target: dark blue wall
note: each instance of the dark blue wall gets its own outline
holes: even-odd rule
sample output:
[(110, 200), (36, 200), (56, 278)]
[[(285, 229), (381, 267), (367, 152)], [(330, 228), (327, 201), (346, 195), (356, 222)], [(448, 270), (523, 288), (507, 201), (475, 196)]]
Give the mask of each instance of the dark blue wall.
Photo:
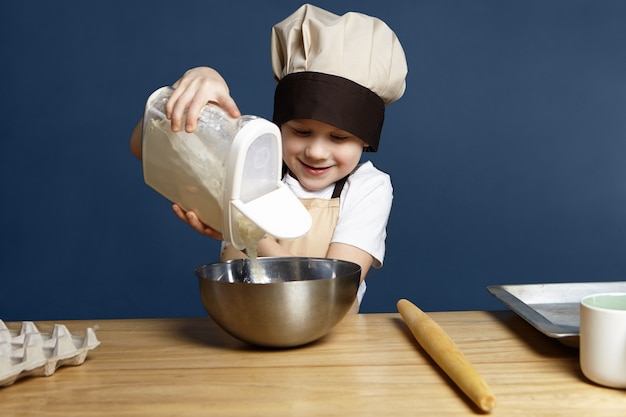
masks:
[[(397, 298), (408, 297), (426, 310), (498, 309), (503, 307), (484, 290), (488, 284), (578, 281), (624, 280), (626, 268), (626, 2), (599, 0), (454, 0), (324, 1), (316, 3), (340, 14), (351, 9), (379, 16), (396, 31), (407, 52), (410, 70), (406, 97), (389, 107), (380, 152), (372, 157), (376, 165), (391, 174), (396, 194), (388, 231), (388, 254), (383, 269), (371, 272), (364, 312), (394, 311)], [(0, 106), (0, 184), (2, 207), (0, 222), (0, 317), (5, 320), (183, 316), (203, 315), (193, 268), (216, 259), (218, 244), (198, 235), (171, 214), (168, 202), (144, 185), (140, 165), (128, 152), (129, 137), (150, 91), (174, 81), (187, 67), (213, 65), (225, 75), (243, 112), (269, 117), (274, 85), (269, 60), (269, 28), (297, 8), (296, 1), (96, 1), (4, 1), (0, 7), (0, 48), (2, 83)]]

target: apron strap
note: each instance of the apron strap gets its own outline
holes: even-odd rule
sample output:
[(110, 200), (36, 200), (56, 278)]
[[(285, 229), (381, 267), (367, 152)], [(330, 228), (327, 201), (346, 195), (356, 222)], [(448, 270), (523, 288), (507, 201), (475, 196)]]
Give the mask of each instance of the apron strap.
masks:
[(341, 193), (348, 178), (351, 175), (355, 172), (360, 168), (361, 164), (358, 164), (356, 168), (350, 173), (341, 179), (336, 182), (335, 185), (332, 196), (332, 198), (339, 198)]
[(345, 184), (350, 174), (348, 174), (348, 175), (344, 177), (336, 182), (334, 188), (333, 193), (331, 198), (339, 198)]

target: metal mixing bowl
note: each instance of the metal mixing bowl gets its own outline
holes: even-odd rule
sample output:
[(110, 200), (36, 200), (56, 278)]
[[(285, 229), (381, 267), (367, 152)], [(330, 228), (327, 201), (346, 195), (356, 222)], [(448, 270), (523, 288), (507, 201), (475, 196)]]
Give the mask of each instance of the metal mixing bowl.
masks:
[(239, 259), (200, 266), (194, 271), (199, 279), (200, 290), (203, 306), (214, 321), (226, 331), (235, 337), (250, 344), (271, 347), (293, 347), (311, 342), (327, 334), (347, 313), (355, 301), (360, 278), (361, 269), (358, 264), (333, 259), (297, 257), (258, 258), (261, 275), (257, 271), (251, 283), (251, 259)]

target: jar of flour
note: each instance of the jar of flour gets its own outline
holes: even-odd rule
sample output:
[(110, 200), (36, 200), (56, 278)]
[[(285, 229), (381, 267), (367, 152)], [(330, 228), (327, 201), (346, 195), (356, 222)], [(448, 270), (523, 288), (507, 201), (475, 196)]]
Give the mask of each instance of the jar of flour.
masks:
[(222, 233), (225, 240), (238, 249), (247, 248), (246, 235), (251, 225), (279, 239), (293, 239), (304, 235), (311, 226), (311, 217), (297, 198), (281, 181), (282, 167), (282, 147), (280, 131), (276, 125), (260, 117), (246, 115), (239, 118), (232, 118), (217, 105), (209, 104), (201, 110), (196, 130), (192, 133), (171, 131), (170, 122), (165, 116), (165, 105), (173, 90), (169, 87), (163, 87), (151, 94), (147, 101), (143, 121), (142, 158), (144, 179), (146, 184), (171, 201), (178, 204), (186, 211), (193, 210), (204, 223)]

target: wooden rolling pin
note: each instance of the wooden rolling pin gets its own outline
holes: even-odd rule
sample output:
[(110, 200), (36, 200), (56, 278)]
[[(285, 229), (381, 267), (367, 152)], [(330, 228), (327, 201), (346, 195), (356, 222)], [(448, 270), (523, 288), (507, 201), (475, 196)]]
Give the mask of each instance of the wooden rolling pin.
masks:
[(495, 397), (484, 380), (456, 345), (439, 325), (420, 309), (409, 301), (405, 299), (400, 299), (397, 304), (398, 311), (420, 345), (465, 394), (484, 412), (491, 412), (495, 406)]

